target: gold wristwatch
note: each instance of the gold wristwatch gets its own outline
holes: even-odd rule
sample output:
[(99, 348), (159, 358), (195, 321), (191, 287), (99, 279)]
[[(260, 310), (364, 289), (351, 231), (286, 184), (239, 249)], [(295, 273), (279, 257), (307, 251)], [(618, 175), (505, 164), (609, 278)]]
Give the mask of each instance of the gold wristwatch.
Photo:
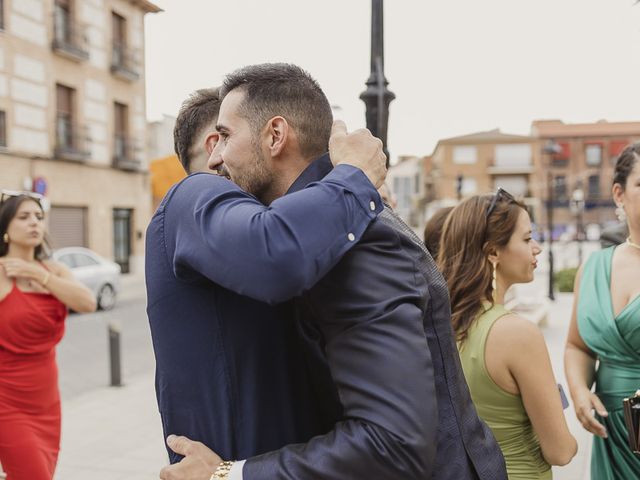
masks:
[(228, 479), (232, 467), (235, 462), (233, 461), (222, 461), (218, 466), (215, 471), (212, 475), (209, 480), (213, 480)]

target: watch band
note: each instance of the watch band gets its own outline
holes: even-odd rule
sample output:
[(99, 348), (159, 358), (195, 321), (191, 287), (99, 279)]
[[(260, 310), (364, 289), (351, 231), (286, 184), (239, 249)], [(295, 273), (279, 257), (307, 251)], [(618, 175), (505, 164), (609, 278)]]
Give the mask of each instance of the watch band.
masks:
[(234, 461), (222, 461), (218, 466), (215, 471), (212, 475), (209, 480), (221, 480), (228, 479), (229, 474), (234, 463)]

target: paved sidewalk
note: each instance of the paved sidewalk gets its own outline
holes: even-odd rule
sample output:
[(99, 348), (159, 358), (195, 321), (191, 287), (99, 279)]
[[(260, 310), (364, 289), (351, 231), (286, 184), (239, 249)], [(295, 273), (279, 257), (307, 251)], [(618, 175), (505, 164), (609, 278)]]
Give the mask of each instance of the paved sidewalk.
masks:
[[(168, 461), (163, 442), (161, 424), (155, 397), (153, 371), (145, 375), (130, 378), (124, 377), (122, 387), (103, 387), (62, 402), (62, 429), (61, 452), (54, 480), (157, 480), (159, 471)], [(144, 277), (141, 273), (123, 275), (118, 301), (123, 302), (145, 297)]]
[(92, 391), (63, 403), (62, 444), (55, 480), (157, 480), (159, 470), (168, 462), (163, 443), (160, 419), (157, 409), (154, 391), (153, 376), (143, 376), (131, 379), (124, 387), (107, 387)]
[(570, 320), (573, 299), (573, 295), (568, 293), (557, 293), (555, 301), (551, 307), (548, 323), (543, 329), (557, 382), (563, 385), (570, 404), (569, 408), (564, 411), (570, 430), (578, 442), (578, 452), (569, 465), (562, 467), (553, 467), (554, 480), (589, 480), (591, 449), (591, 434), (582, 428), (575, 416), (564, 373), (564, 364), (563, 360), (565, 343)]

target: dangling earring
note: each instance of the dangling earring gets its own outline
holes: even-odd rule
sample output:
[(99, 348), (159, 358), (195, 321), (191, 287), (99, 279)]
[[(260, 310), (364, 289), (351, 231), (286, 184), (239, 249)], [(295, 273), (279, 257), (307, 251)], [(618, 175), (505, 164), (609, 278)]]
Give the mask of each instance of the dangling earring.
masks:
[(626, 213), (624, 209), (624, 204), (620, 203), (621, 204), (618, 204), (615, 210), (615, 213), (619, 221), (622, 222), (626, 221)]
[(492, 270), (492, 295), (494, 303), (496, 303), (498, 294), (497, 291), (497, 262), (492, 262), (493, 269)]
[(6, 233), (3, 235), (3, 239), (4, 243), (9, 244), (9, 238), (8, 233)]

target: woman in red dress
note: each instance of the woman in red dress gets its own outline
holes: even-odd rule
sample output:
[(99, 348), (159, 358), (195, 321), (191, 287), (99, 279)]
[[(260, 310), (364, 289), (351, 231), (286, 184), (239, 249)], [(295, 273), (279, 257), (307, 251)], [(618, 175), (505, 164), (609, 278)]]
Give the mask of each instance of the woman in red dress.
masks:
[(0, 462), (8, 480), (52, 480), (56, 464), (60, 441), (60, 402), (54, 346), (62, 339), (68, 307), (81, 313), (95, 311), (96, 303), (91, 291), (74, 280), (69, 270), (64, 266), (46, 258), (44, 211), (38, 197), (31, 193), (3, 191), (0, 200)]

